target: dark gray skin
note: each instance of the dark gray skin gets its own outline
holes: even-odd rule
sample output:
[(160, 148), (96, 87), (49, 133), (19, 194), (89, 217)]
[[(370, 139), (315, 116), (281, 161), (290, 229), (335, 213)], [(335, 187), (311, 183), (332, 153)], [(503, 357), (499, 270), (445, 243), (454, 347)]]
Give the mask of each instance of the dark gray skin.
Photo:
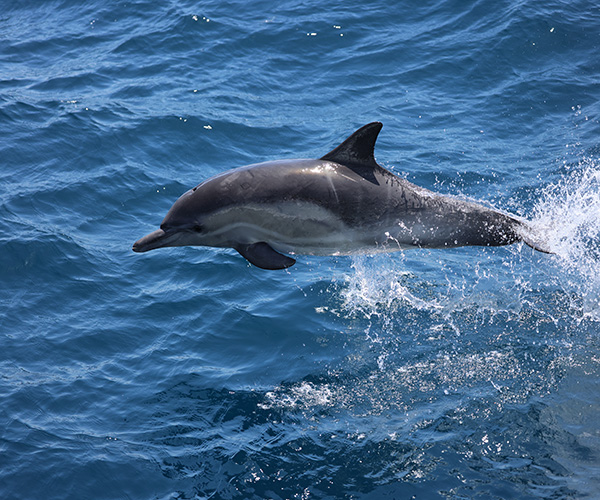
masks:
[(375, 142), (382, 125), (376, 121), (359, 129), (339, 146), (318, 160), (282, 160), (246, 166), (210, 178), (180, 197), (168, 212), (159, 229), (137, 241), (132, 248), (138, 253), (161, 247), (195, 245), (234, 248), (252, 264), (265, 269), (283, 269), (295, 264), (295, 259), (281, 253), (324, 255), (344, 255), (398, 250), (411, 247), (446, 248), (469, 245), (493, 246), (506, 245), (521, 241), (540, 251), (547, 252), (533, 234), (525, 221), (475, 203), (437, 194), (402, 179), (377, 164), (373, 155)]

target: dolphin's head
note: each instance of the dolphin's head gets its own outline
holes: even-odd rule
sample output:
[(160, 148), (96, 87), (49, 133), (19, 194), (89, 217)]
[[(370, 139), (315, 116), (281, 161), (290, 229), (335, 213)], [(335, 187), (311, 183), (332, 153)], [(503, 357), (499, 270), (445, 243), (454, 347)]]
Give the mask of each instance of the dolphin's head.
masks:
[(205, 240), (202, 221), (205, 213), (199, 206), (200, 194), (196, 192), (197, 187), (185, 193), (176, 201), (167, 214), (158, 229), (141, 238), (134, 243), (133, 248), (133, 252), (144, 252), (158, 248), (166, 247), (185, 246), (199, 246), (205, 244)]

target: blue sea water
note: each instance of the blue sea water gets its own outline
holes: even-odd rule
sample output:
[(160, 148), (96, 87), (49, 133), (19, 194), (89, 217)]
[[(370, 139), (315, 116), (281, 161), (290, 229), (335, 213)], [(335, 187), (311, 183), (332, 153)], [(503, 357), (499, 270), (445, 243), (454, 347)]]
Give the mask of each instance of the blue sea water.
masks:
[[(595, 1), (540, 0), (283, 2), (3, 0), (0, 11), (0, 495), (2, 499), (415, 499), (600, 498), (600, 9)], [(556, 254), (539, 254), (524, 246), (427, 250), (361, 257), (300, 257), (288, 271), (271, 272), (252, 267), (233, 250), (181, 247), (134, 255), (131, 243), (155, 228), (180, 194), (210, 176), (241, 165), (280, 158), (320, 157), (360, 126), (376, 119), (385, 123), (375, 151), (379, 162), (399, 175), (437, 192), (465, 197), (529, 218)]]

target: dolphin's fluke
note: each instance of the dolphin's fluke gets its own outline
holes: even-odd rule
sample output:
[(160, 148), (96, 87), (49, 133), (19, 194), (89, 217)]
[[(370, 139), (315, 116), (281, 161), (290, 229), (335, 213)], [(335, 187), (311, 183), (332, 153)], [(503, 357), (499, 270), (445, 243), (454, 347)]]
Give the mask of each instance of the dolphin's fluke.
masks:
[(295, 264), (295, 259), (277, 252), (271, 246), (265, 242), (261, 242), (252, 244), (235, 246), (235, 249), (247, 260), (252, 264), (260, 268), (270, 270), (276, 270), (288, 268)]
[(520, 225), (518, 233), (521, 238), (523, 242), (533, 249), (543, 253), (550, 254), (556, 253), (549, 249), (548, 242), (542, 237), (532, 228), (526, 223), (520, 221)]

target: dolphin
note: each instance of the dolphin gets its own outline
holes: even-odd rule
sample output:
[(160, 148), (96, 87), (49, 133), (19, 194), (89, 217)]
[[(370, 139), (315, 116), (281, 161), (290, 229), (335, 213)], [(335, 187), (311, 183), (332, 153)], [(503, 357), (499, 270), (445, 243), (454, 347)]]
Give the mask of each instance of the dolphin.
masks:
[(230, 170), (208, 179), (185, 193), (173, 204), (158, 229), (135, 242), (132, 251), (143, 252), (164, 247), (193, 246), (231, 247), (256, 267), (267, 269), (285, 269), (297, 262), (287, 254), (324, 255), (345, 255), (394, 251), (412, 247), (429, 248), (449, 248), (469, 245), (492, 246), (507, 245), (521, 241), (541, 252), (550, 253), (525, 220), (470, 201), (438, 194), (413, 184), (378, 165), (374, 157), (375, 143), (382, 126), (378, 121), (361, 127), (337, 147), (319, 159), (289, 159), (254, 164)]

